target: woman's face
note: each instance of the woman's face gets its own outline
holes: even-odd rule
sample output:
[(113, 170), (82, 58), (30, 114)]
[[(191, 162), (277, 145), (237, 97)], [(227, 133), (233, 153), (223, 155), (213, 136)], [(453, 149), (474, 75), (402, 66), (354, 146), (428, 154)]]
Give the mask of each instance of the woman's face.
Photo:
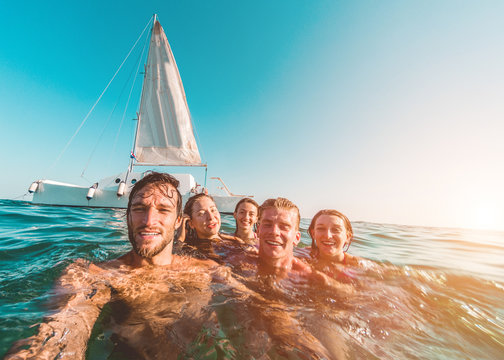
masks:
[(220, 214), (214, 202), (209, 197), (201, 197), (194, 203), (189, 222), (188, 221), (189, 226), (195, 230), (199, 238), (204, 239), (210, 239), (218, 235), (221, 224)]
[(247, 231), (251, 231), (254, 225), (257, 221), (257, 207), (252, 204), (247, 202), (243, 202), (234, 213), (234, 217), (236, 221), (237, 228), (241, 230)]
[(343, 254), (343, 250), (347, 243), (351, 240), (344, 223), (343, 219), (334, 215), (325, 215), (325, 214), (318, 217), (311, 235), (315, 241), (318, 248), (320, 256), (326, 258), (337, 258), (342, 261)]

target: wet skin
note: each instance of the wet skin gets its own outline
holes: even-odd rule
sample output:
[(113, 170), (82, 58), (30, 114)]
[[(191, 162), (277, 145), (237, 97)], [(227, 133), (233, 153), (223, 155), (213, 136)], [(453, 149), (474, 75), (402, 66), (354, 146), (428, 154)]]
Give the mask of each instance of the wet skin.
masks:
[(14, 345), (6, 359), (48, 358), (71, 359), (84, 359), (89, 338), (95, 322), (106, 303), (111, 306), (111, 314), (102, 324), (113, 332), (112, 341), (127, 349), (129, 355), (145, 359), (158, 358), (162, 353), (164, 358), (176, 358), (193, 339), (205, 324), (212, 325), (212, 316), (207, 306), (212, 297), (210, 285), (213, 280), (222, 281), (221, 267), (211, 260), (200, 260), (171, 254), (175, 228), (181, 223), (176, 210), (176, 193), (170, 184), (158, 187), (147, 186), (138, 192), (132, 200), (131, 212), (127, 218), (129, 236), (133, 250), (115, 260), (96, 265), (79, 260), (69, 266), (57, 282), (55, 292), (63, 299), (58, 311), (46, 318), (40, 326), (37, 334)]
[[(249, 253), (237, 254), (235, 258), (227, 258), (235, 272), (253, 295), (248, 297), (245, 303), (249, 313), (243, 314), (242, 310), (245, 304), (240, 304), (238, 309), (227, 309), (227, 313), (234, 312), (238, 318), (245, 318), (237, 323), (246, 323), (255, 336), (246, 333), (245, 344), (255, 357), (263, 356), (267, 348), (272, 350), (267, 353), (282, 357), (299, 356), (299, 351), (304, 355), (300, 358), (313, 359), (327, 358), (336, 359), (343, 358), (343, 347), (338, 337), (328, 336), (326, 332), (319, 336), (325, 340), (320, 341), (307, 331), (305, 324), (298, 320), (299, 313), (306, 308), (305, 298), (310, 293), (317, 294), (321, 290), (347, 293), (348, 288), (342, 287), (318, 271), (313, 271), (311, 267), (293, 255), (293, 250), (300, 240), (300, 234), (297, 227), (297, 213), (289, 209), (266, 208), (262, 214), (258, 230), (260, 241), (259, 254)], [(326, 341), (328, 337), (332, 341)]]

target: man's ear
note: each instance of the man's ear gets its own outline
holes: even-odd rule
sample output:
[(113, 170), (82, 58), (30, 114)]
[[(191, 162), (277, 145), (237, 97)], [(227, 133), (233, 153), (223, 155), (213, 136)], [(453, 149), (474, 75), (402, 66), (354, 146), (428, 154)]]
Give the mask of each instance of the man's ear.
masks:
[(175, 223), (175, 230), (177, 230), (180, 226), (182, 222), (182, 216), (178, 216)]
[(298, 232), (296, 232), (296, 237), (294, 242), (294, 246), (297, 246), (299, 243), (301, 238), (301, 234), (298, 230)]

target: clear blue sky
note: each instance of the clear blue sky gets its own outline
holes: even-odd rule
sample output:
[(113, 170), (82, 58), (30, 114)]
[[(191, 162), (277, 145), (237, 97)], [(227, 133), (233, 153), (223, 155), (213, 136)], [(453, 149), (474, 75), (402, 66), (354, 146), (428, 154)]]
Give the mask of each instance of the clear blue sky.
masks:
[[(0, 29), (0, 139), (3, 149), (3, 170), (0, 179), (0, 198), (14, 198), (24, 194), (32, 181), (40, 178), (83, 183), (80, 177), (111, 110), (99, 108), (54, 167), (54, 162), (115, 71), (153, 13), (157, 13), (171, 44), (182, 78), (204, 161), (209, 164), (209, 176), (221, 176), (234, 193), (252, 193), (260, 200), (274, 196), (288, 197), (300, 206), (303, 217), (311, 217), (319, 208), (337, 208), (353, 220), (418, 225), (504, 229), (504, 20), (504, 2), (496, 1), (154, 1), (48, 1), (2, 2)], [(85, 176), (91, 181), (123, 171), (127, 165), (134, 111), (126, 116), (122, 137), (114, 151), (97, 148)], [(114, 131), (106, 130), (102, 142), (109, 147), (114, 143)], [(104, 105), (113, 106), (114, 100), (104, 100)]]

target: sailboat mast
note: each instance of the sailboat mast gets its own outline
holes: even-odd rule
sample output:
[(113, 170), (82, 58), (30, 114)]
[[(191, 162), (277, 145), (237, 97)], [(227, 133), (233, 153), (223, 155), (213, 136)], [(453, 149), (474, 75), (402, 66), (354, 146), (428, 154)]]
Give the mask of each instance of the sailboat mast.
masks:
[[(135, 159), (135, 150), (137, 139), (138, 131), (139, 133), (141, 111), (142, 109), (140, 108), (137, 114), (137, 125), (135, 131), (134, 139), (132, 145), (130, 160), (128, 168), (128, 172), (127, 176), (132, 171)], [(151, 35), (149, 39), (149, 43), (151, 37), (154, 30), (155, 24), (157, 20), (157, 14), (153, 14), (153, 20), (151, 30)], [(147, 67), (148, 66), (144, 65), (144, 82), (146, 81), (147, 77)], [(147, 65), (149, 58), (149, 52), (148, 53), (145, 65), (146, 63)], [(140, 99), (140, 107), (142, 106), (141, 97), (142, 97), (142, 93), (141, 92)]]

